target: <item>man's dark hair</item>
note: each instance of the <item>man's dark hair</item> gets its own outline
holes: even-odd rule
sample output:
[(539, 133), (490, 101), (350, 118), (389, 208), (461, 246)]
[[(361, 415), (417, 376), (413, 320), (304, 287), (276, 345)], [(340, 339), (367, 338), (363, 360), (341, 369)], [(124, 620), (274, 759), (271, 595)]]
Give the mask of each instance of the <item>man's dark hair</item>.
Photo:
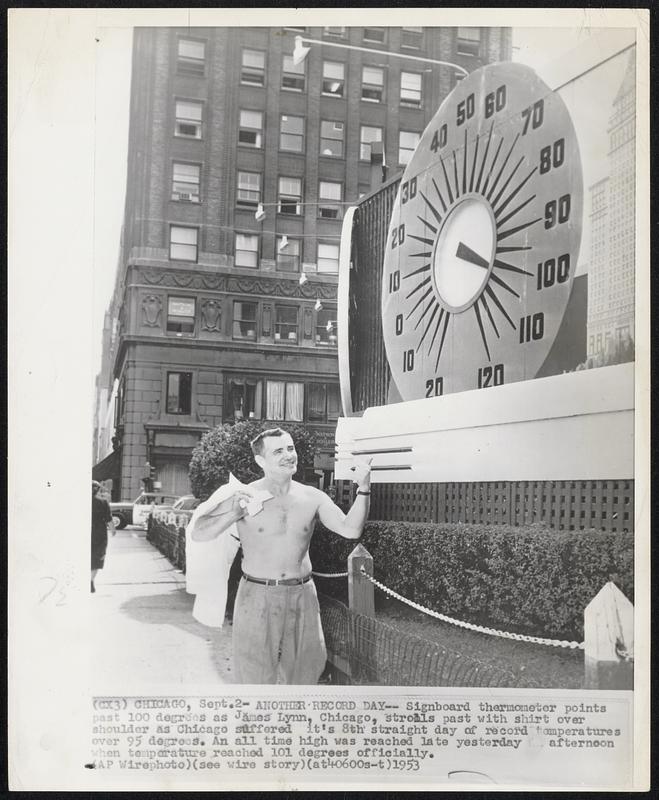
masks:
[(263, 439), (270, 437), (280, 437), (288, 433), (282, 429), (277, 427), (278, 428), (273, 428), (264, 430), (251, 440), (250, 446), (254, 455), (262, 455), (264, 451), (264, 446)]

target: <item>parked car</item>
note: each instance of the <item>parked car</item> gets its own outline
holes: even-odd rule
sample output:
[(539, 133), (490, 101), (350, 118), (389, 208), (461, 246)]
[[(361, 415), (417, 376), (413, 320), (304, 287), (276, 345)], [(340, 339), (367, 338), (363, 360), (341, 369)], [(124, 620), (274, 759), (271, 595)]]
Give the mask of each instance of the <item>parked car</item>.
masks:
[(172, 505), (180, 498), (176, 495), (170, 495), (166, 494), (142, 492), (133, 502), (111, 502), (110, 506), (115, 526), (120, 529), (124, 528), (129, 524), (145, 526), (148, 518), (153, 508), (165, 505)]
[(185, 511), (192, 511), (198, 506), (201, 501), (192, 495), (180, 496), (173, 504), (155, 505), (151, 510), (146, 521), (147, 531), (151, 530), (152, 523), (156, 518), (162, 522), (171, 521), (177, 518), (178, 512)]
[(197, 498), (192, 495), (186, 495), (180, 497), (173, 505), (173, 510), (177, 511), (180, 510), (194, 510), (198, 506), (201, 501)]

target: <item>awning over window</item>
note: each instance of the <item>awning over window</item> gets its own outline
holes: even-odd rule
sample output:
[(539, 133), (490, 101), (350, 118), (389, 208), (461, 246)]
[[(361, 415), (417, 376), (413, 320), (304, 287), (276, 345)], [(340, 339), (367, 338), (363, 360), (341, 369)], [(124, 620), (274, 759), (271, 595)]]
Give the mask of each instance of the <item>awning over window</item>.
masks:
[(115, 450), (95, 465), (92, 467), (92, 479), (100, 481), (107, 480), (115, 477), (118, 465), (119, 451)]

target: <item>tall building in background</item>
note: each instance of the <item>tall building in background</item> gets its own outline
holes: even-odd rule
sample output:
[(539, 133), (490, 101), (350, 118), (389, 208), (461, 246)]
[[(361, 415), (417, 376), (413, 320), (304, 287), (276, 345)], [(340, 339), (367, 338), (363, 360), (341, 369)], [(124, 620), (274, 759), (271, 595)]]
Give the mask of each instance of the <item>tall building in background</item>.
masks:
[(589, 273), (588, 320), (588, 356), (609, 352), (634, 335), (635, 207), (635, 50), (631, 52), (624, 77), (613, 103), (613, 109), (609, 122), (609, 176), (590, 187), (592, 235)]
[[(340, 412), (337, 360), (337, 281), (340, 233), (344, 208), (371, 190), (371, 147), (379, 142), (390, 176), (404, 168), (429, 120), (460, 77), (456, 70), (413, 58), (449, 61), (472, 71), (486, 63), (511, 59), (511, 30), (495, 28), (390, 28), (380, 27), (246, 28), (137, 28), (134, 34), (125, 222), (116, 285), (105, 326), (102, 369), (97, 382), (95, 478), (112, 481), (112, 496), (128, 500), (146, 485), (179, 494), (187, 492), (190, 453), (202, 434), (219, 423), (252, 418), (280, 423), (301, 422), (317, 431), (327, 465), (333, 461), (335, 422)], [(296, 34), (319, 40), (300, 64), (293, 61)]]

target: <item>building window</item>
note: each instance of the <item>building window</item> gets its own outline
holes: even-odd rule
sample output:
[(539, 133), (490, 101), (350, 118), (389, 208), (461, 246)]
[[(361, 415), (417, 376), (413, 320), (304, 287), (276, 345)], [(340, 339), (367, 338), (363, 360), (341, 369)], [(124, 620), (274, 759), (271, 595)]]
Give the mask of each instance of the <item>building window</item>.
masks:
[(280, 381), (267, 381), (266, 404), (266, 419), (272, 420), (303, 421), (304, 405), (304, 384)]
[(185, 333), (190, 334), (194, 333), (195, 323), (195, 298), (173, 297), (168, 297), (167, 332), (180, 334)]
[(413, 156), (415, 149), (420, 139), (420, 134), (416, 132), (403, 131), (401, 130), (399, 134), (399, 142), (398, 163), (402, 165), (407, 165)]
[(378, 127), (365, 126), (361, 126), (360, 131), (360, 159), (363, 160), (370, 161), (371, 155), (371, 142), (382, 142), (382, 128)]
[(422, 77), (420, 73), (401, 72), (400, 104), (403, 106), (419, 108), (422, 103)]
[(343, 97), (345, 86), (345, 64), (341, 62), (323, 61), (323, 70), (322, 94), (337, 97)]
[(364, 41), (375, 42), (381, 44), (385, 42), (386, 32), (386, 27), (364, 27), (363, 37)]
[(303, 152), (304, 146), (304, 118), (290, 115), (282, 115), (280, 122), (280, 149), (293, 152)]
[(240, 145), (256, 148), (262, 148), (263, 144), (262, 138), (263, 124), (263, 115), (261, 111), (241, 110), (239, 120), (239, 130), (238, 141)]
[(277, 237), (276, 244), (276, 269), (279, 271), (299, 271), (300, 263), (300, 240), (287, 238), (284, 245), (284, 237)]
[(318, 216), (327, 219), (337, 219), (341, 216), (342, 186), (341, 182), (324, 181), (320, 181), (319, 186), (319, 195)]
[(170, 225), (170, 259), (196, 262), (198, 254), (198, 228)]
[(176, 121), (175, 122), (175, 135), (187, 138), (201, 139), (202, 133), (202, 121), (203, 107), (201, 103), (188, 101), (176, 101), (175, 108)]
[(343, 157), (344, 147), (344, 135), (345, 127), (344, 122), (321, 120), (320, 154), (326, 156)]
[(200, 199), (200, 167), (199, 165), (174, 162), (173, 166), (172, 189), (172, 200), (192, 202), (198, 203)]
[(302, 188), (302, 182), (300, 178), (280, 177), (279, 182), (278, 207), (279, 213), (297, 215), (301, 214)]
[(167, 372), (167, 387), (166, 410), (167, 414), (176, 414), (189, 415), (191, 411), (192, 385), (192, 373), (186, 372)]
[(255, 208), (261, 200), (261, 173), (238, 171), (237, 186), (236, 205), (243, 208)]
[(298, 306), (291, 306), (275, 305), (275, 339), (279, 341), (291, 343), (296, 343), (298, 338)]
[(249, 419), (261, 419), (262, 409), (263, 384), (261, 380), (234, 377), (228, 380), (228, 400), (227, 409), (231, 417), (236, 420)]
[(332, 36), (344, 36), (346, 30), (345, 26), (325, 26), (324, 29), (324, 34)]
[(115, 405), (115, 427), (122, 425), (124, 420), (126, 395), (126, 376), (124, 375), (119, 383)]
[(380, 68), (365, 66), (362, 69), (362, 91), (361, 98), (366, 101), (373, 102), (382, 102), (384, 94), (384, 70)]
[(265, 52), (256, 50), (244, 49), (242, 51), (241, 76), (241, 83), (254, 86), (264, 86), (265, 80)]
[(252, 302), (234, 301), (233, 306), (233, 338), (238, 339), (256, 341), (257, 317), (257, 304)]
[(203, 77), (205, 73), (205, 42), (196, 40), (178, 39), (177, 74), (196, 77)]
[(336, 319), (337, 313), (336, 309), (326, 309), (324, 308), (317, 312), (315, 335), (316, 344), (322, 345), (337, 346), (337, 340)]
[(456, 47), (457, 53), (461, 55), (478, 56), (480, 52), (481, 30), (479, 27), (457, 27), (457, 43)]
[(306, 386), (307, 398), (307, 420), (310, 422), (316, 422), (323, 423), (337, 420), (340, 414), (340, 399), (339, 388), (337, 384), (311, 383)]
[(412, 49), (421, 49), (423, 42), (423, 27), (403, 27), (401, 30), (401, 47)]
[(235, 247), (234, 262), (235, 266), (253, 268), (258, 267), (259, 243), (259, 238), (258, 234), (250, 234), (236, 233), (235, 238)]
[(305, 88), (305, 62), (303, 61), (299, 64), (295, 64), (291, 55), (283, 55), (282, 83), (282, 89), (299, 92), (303, 92)]
[(317, 260), (317, 268), (319, 273), (324, 273), (337, 274), (339, 262), (339, 245), (335, 244), (322, 243), (318, 243)]

